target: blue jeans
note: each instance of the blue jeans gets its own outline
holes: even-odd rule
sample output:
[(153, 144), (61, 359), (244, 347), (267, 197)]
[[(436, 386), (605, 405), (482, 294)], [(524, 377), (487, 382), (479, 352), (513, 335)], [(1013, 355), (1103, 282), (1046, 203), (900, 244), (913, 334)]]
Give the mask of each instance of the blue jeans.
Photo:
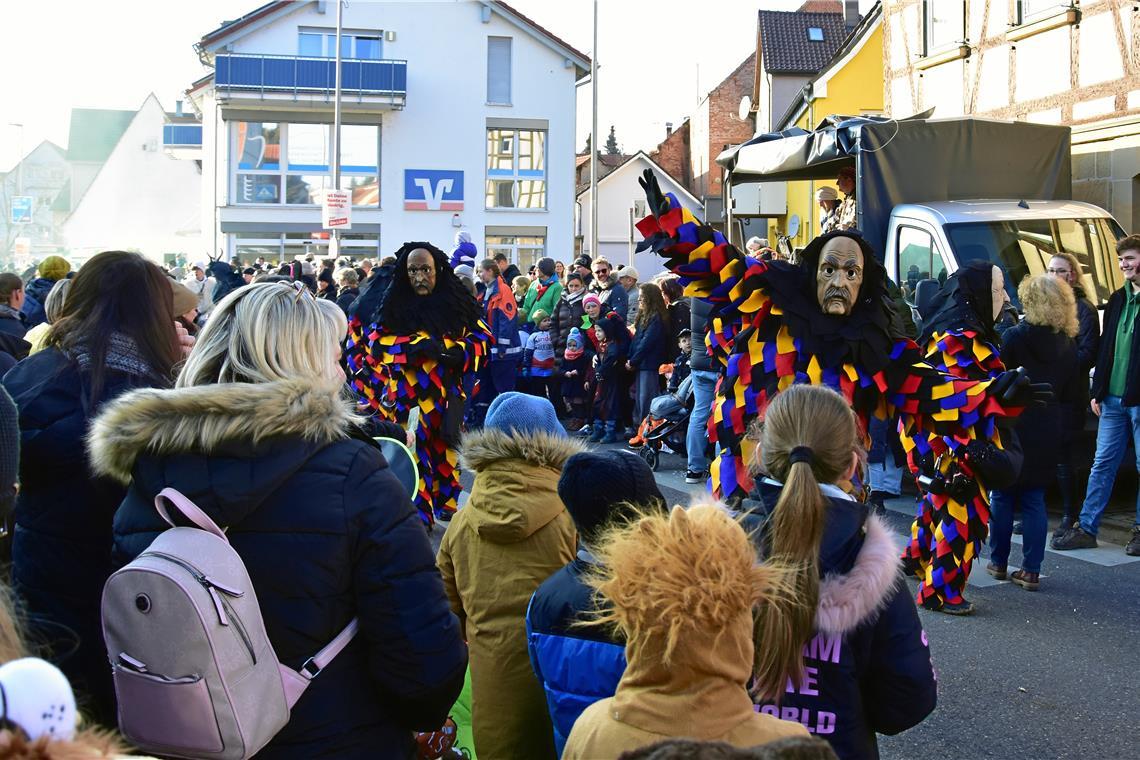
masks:
[[(1098, 426), (1096, 451), (1089, 479), (1084, 505), (1079, 516), (1080, 527), (1086, 532), (1095, 536), (1102, 516), (1112, 492), (1116, 474), (1125, 453), (1128, 439), (1132, 438), (1137, 455), (1137, 467), (1140, 471), (1140, 407), (1122, 407), (1120, 397), (1108, 396), (1100, 403), (1101, 413)], [(1140, 526), (1140, 493), (1138, 493), (1135, 524)]]
[(888, 452), (886, 459), (882, 462), (869, 465), (870, 483), (872, 491), (881, 491), (897, 497), (901, 494), (901, 485), (903, 473), (903, 468), (895, 463), (892, 455)]
[(687, 470), (694, 472), (706, 472), (709, 467), (709, 461), (705, 454), (708, 442), (707, 425), (713, 403), (718, 373), (714, 371), (702, 370), (691, 371), (694, 400), (694, 406), (690, 417), (686, 440), (687, 454)]
[(1044, 554), (1047, 530), (1047, 520), (1045, 502), (1045, 492), (1043, 488), (996, 490), (990, 493), (991, 519), (990, 534), (991, 562), (1000, 567), (1007, 566), (1010, 553), (1014, 511), (1020, 505), (1023, 528), (1023, 559), (1021, 568), (1028, 572), (1039, 573)]

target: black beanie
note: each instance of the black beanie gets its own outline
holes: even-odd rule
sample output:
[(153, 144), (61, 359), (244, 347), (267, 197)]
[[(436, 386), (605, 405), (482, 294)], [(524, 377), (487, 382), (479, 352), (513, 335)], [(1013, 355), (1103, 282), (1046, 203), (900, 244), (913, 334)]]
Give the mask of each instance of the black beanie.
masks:
[(589, 545), (597, 538), (603, 528), (613, 519), (628, 516), (628, 505), (665, 509), (665, 499), (658, 487), (651, 469), (642, 459), (633, 453), (621, 451), (599, 451), (574, 454), (565, 462), (558, 485), (558, 493), (572, 519), (583, 542)]
[(4, 388), (0, 385), (0, 519), (6, 519), (11, 512), (15, 495), (15, 485), (18, 479), (19, 467), (20, 432), (17, 406)]

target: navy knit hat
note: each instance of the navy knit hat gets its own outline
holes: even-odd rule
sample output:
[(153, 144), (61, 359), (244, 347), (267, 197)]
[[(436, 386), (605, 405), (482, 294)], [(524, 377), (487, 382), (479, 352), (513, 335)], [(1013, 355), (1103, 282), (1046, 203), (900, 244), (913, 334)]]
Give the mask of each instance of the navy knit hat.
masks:
[(658, 487), (651, 469), (641, 458), (631, 452), (621, 451), (597, 451), (574, 454), (565, 462), (558, 485), (558, 494), (566, 507), (584, 543), (590, 544), (610, 521), (631, 516), (630, 506), (665, 509), (665, 499)]
[(558, 420), (555, 409), (549, 400), (519, 392), (511, 391), (499, 395), (489, 406), (484, 425), (488, 428), (499, 429), (506, 433), (545, 434), (557, 436), (565, 436), (565, 429)]

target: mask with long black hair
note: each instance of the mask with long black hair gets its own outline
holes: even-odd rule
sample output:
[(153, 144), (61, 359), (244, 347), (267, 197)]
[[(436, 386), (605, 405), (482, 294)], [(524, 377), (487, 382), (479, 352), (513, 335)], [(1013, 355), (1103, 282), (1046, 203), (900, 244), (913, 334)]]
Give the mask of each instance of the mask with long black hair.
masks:
[[(395, 334), (411, 334), (422, 330), (435, 337), (446, 335), (457, 336), (467, 329), (473, 329), (481, 316), (479, 305), (449, 266), (446, 253), (428, 242), (407, 242), (397, 251), (394, 277), (381, 308), (379, 323), (382, 328)], [(411, 253), (420, 248), (430, 253), (436, 270), (436, 281), (434, 289), (430, 294), (422, 296), (416, 294), (412, 288), (408, 272), (408, 260)]]
[[(769, 262), (763, 281), (770, 298), (783, 312), (791, 333), (801, 341), (801, 352), (817, 356), (823, 367), (835, 367), (850, 359), (873, 372), (887, 365), (894, 342), (900, 337), (892, 333), (890, 307), (886, 300), (886, 273), (867, 241), (855, 232), (843, 230), (831, 232), (813, 239), (801, 253), (799, 266), (779, 261)], [(817, 295), (817, 273), (820, 256), (827, 241), (842, 237), (851, 239), (858, 245), (863, 257), (863, 278), (855, 301), (849, 314), (841, 316), (823, 313)]]
[(929, 307), (930, 317), (924, 321), (919, 345), (926, 346), (934, 334), (955, 331), (972, 330), (994, 345), (998, 344), (998, 337), (994, 328), (992, 287), (993, 283), (993, 263), (974, 259), (949, 276)]

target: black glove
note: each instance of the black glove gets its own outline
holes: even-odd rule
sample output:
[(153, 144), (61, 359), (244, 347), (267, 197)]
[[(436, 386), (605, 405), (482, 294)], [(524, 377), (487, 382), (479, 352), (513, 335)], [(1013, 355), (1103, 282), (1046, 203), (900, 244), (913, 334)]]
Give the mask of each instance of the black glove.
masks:
[(1023, 366), (1015, 370), (1005, 372), (999, 375), (991, 387), (990, 392), (1004, 406), (1022, 407), (1039, 406), (1044, 406), (1055, 398), (1051, 386), (1047, 383), (1031, 383)]
[(645, 193), (648, 205), (651, 212), (654, 216), (660, 217), (670, 210), (671, 207), (668, 198), (662, 193), (657, 179), (654, 173), (651, 169), (645, 169), (642, 176), (639, 181)]
[(458, 346), (454, 346), (449, 348), (445, 348), (440, 351), (440, 361), (446, 368), (453, 369), (463, 366), (466, 358), (465, 350)]

